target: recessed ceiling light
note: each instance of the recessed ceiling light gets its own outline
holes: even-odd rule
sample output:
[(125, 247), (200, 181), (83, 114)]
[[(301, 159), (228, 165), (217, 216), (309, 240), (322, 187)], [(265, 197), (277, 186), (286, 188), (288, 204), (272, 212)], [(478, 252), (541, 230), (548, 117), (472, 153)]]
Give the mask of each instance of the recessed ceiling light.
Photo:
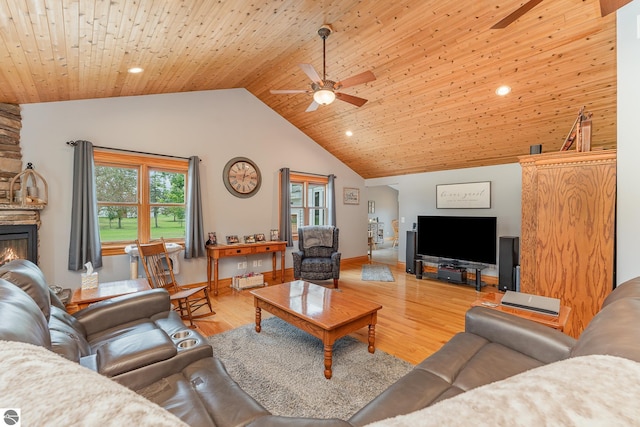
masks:
[(349, 130), (348, 130), (345, 132), (346, 136), (351, 137), (353, 134), (353, 132)]
[(139, 67), (132, 67), (128, 69), (128, 72), (134, 74), (140, 73), (144, 71), (143, 68)]
[(505, 96), (511, 92), (511, 87), (510, 87), (506, 85), (502, 85), (497, 88), (495, 92), (498, 96)]

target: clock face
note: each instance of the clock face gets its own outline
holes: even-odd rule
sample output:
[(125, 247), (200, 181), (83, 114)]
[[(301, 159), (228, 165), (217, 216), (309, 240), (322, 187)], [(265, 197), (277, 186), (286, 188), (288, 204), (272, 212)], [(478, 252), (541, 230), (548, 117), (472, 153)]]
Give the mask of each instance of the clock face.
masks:
[(257, 165), (247, 158), (241, 157), (237, 157), (227, 162), (223, 172), (223, 180), (226, 187), (232, 194), (238, 197), (251, 197), (257, 192), (261, 184), (261, 175)]

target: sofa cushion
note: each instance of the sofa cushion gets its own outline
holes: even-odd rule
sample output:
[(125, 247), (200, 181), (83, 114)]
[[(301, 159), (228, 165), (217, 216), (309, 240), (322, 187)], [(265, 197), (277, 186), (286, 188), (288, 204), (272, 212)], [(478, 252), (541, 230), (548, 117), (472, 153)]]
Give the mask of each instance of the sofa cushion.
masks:
[(28, 294), (18, 287), (4, 279), (0, 279), (0, 340), (15, 341), (38, 345), (48, 348), (52, 347), (46, 319), (37, 304), (32, 300)]
[(640, 362), (640, 352), (638, 348), (640, 341), (640, 328), (638, 327), (640, 319), (640, 298), (626, 298), (609, 303), (593, 318), (587, 327), (582, 333), (571, 352), (572, 357), (594, 354), (603, 354), (623, 357)]
[(150, 386), (136, 391), (151, 401), (165, 408), (190, 425), (233, 426), (245, 425), (256, 419), (270, 414), (267, 410), (246, 393), (239, 386), (228, 374), (221, 361), (216, 358), (211, 357), (203, 359), (191, 364), (179, 373), (167, 377)]
[(484, 338), (468, 333), (458, 333), (438, 351), (418, 365), (410, 372), (392, 385), (349, 419), (352, 424), (359, 426), (378, 420), (415, 411), (456, 395), (491, 382), (497, 381), (542, 365), (544, 363), (499, 344), (492, 343)]
[(0, 277), (10, 282), (19, 287), (29, 295), (29, 296), (37, 303), (48, 322), (50, 314), (50, 291), (45, 278), (41, 270), (34, 264), (30, 261), (22, 259), (15, 259), (5, 264), (0, 267)]

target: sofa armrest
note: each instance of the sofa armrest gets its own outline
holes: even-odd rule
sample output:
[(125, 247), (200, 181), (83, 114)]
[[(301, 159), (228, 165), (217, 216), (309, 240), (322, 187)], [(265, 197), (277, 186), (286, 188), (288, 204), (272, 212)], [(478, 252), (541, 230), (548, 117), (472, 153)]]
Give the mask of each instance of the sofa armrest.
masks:
[(170, 312), (172, 308), (170, 301), (170, 297), (167, 291), (163, 289), (152, 289), (152, 290), (133, 293), (113, 298), (95, 303), (84, 309), (77, 312), (73, 315), (84, 327), (88, 336), (107, 329), (136, 320), (148, 318), (163, 312)]
[(111, 377), (127, 372), (171, 358), (177, 355), (177, 348), (169, 337), (162, 330), (151, 330), (139, 334), (123, 337), (113, 341), (106, 343), (98, 348), (96, 361), (98, 373), (106, 376)]
[(474, 307), (467, 311), (465, 319), (465, 331), (483, 337), (491, 342), (500, 344), (545, 363), (550, 363), (569, 357), (571, 349), (576, 343), (575, 339), (557, 330), (517, 316), (483, 307)]

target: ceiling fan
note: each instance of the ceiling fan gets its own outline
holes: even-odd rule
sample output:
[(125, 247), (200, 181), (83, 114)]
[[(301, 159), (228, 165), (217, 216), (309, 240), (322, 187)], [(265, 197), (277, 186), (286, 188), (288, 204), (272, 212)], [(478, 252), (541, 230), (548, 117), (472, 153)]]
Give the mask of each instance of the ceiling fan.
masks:
[[(491, 29), (503, 29), (518, 19), (539, 4), (543, 0), (529, 0), (513, 12), (491, 27)], [(630, 2), (632, 0), (600, 0), (601, 16), (605, 16), (615, 11)]]
[(318, 35), (323, 39), (323, 74), (322, 79), (311, 64), (305, 63), (298, 65), (302, 70), (311, 80), (311, 89), (289, 90), (269, 90), (273, 94), (313, 93), (313, 100), (305, 112), (315, 111), (321, 105), (326, 105), (330, 104), (336, 99), (347, 102), (361, 108), (368, 100), (362, 98), (340, 92), (338, 90), (373, 81), (377, 78), (371, 71), (367, 71), (337, 82), (326, 79), (326, 39), (331, 34), (332, 30), (331, 26), (324, 24), (318, 31)]

